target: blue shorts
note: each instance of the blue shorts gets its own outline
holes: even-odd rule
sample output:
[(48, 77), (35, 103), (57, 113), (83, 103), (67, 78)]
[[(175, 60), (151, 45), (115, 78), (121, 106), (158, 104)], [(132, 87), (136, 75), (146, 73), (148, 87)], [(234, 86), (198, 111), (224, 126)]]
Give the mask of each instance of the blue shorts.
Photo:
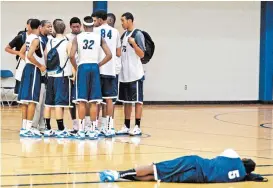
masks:
[(41, 84), (41, 73), (39, 69), (34, 65), (29, 63), (27, 63), (24, 68), (21, 81), (20, 87), (18, 95), (18, 102), (21, 103), (26, 103), (33, 102), (38, 104), (39, 103)]
[(103, 75), (102, 74), (100, 78), (101, 83), (101, 87), (102, 93), (103, 102), (101, 103), (106, 103), (105, 99), (112, 99), (114, 103), (115, 100), (116, 101), (118, 93), (117, 92), (116, 88), (117, 88), (116, 84), (117, 82), (117, 78), (115, 77), (108, 77)]
[(143, 103), (143, 79), (141, 79), (136, 81), (130, 82), (119, 82), (119, 92), (118, 101), (125, 103)]
[(17, 80), (16, 81), (14, 89), (14, 95), (18, 95), (20, 87), (20, 84), (21, 82)]
[(72, 101), (75, 103), (82, 101), (85, 102), (101, 102), (102, 100), (100, 77), (99, 67), (97, 63), (85, 63), (87, 64), (82, 64), (78, 66), (78, 68), (75, 86), (76, 86), (76, 89), (75, 100)]
[(67, 77), (48, 77), (47, 81), (46, 90), (46, 94), (45, 105), (51, 107), (72, 107), (71, 104), (72, 99), (71, 98), (71, 83), (72, 81)]
[(159, 163), (155, 163), (154, 166), (154, 172), (155, 180), (160, 180), (163, 182), (174, 182), (181, 183), (185, 182), (190, 183), (201, 183), (202, 181), (202, 173), (199, 166), (197, 161), (202, 158), (198, 156), (184, 156), (186, 157), (182, 157), (167, 161), (164, 161)]

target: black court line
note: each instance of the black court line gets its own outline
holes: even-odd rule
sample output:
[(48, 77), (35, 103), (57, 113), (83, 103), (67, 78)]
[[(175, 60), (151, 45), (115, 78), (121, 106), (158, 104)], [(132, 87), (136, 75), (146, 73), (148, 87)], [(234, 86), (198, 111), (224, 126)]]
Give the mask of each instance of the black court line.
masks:
[[(22, 174), (6, 175), (0, 175), (0, 177), (16, 177), (14, 176), (18, 177), (23, 176), (21, 177), (28, 176), (44, 176), (59, 175), (69, 175), (73, 174), (71, 175), (78, 174), (91, 174), (100, 173), (96, 171), (90, 171), (88, 172), (63, 172), (47, 173), (42, 173), (26, 174)], [(256, 167), (273, 167), (273, 165), (256, 165)]]
[[(23, 187), (28, 186), (26, 187), (39, 186), (49, 186), (64, 185), (81, 184), (95, 184), (104, 183), (106, 182), (94, 181), (88, 181), (84, 182), (63, 182), (49, 183), (33, 184), (23, 184), (7, 185), (1, 185), (1, 187), (15, 187), (15, 186), (19, 187)], [(261, 174), (261, 176), (273, 176), (273, 174)], [(116, 182), (112, 182), (114, 183), (118, 183), (127, 182), (129, 181), (120, 181)], [(139, 182), (138, 180), (137, 182)]]
[[(244, 112), (254, 112), (252, 111), (242, 111), (238, 112), (232, 112), (217, 114), (214, 116), (214, 120), (215, 119), (222, 122), (234, 124), (243, 126), (254, 127), (259, 127), (264, 128), (273, 129), (272, 127), (268, 127), (260, 126), (264, 124), (262, 124), (259, 126), (252, 125), (240, 123), (229, 121), (223, 120), (219, 118), (220, 116), (225, 115), (237, 113)], [(266, 124), (272, 124), (270, 123), (263, 123)]]

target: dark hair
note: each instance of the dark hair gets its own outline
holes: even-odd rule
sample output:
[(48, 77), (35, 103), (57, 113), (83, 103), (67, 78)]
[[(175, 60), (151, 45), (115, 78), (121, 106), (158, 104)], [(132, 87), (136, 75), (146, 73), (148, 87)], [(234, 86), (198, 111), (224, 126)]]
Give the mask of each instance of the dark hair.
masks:
[(27, 24), (31, 24), (29, 23), (34, 19), (31, 18), (27, 20)]
[(243, 163), (247, 174), (249, 174), (255, 170), (256, 164), (252, 159), (247, 159), (246, 158), (242, 159), (242, 161)]
[(79, 18), (78, 17), (74, 17), (70, 19), (70, 26), (74, 23), (79, 23), (81, 26), (81, 22)]
[(40, 20), (36, 19), (32, 19), (30, 23), (31, 30), (32, 29), (38, 29), (38, 28), (41, 24)]
[(122, 17), (124, 17), (128, 20), (131, 19), (133, 23), (134, 19), (133, 15), (129, 12), (127, 12), (123, 14)]
[(108, 12), (107, 17), (109, 17), (113, 19), (113, 24), (115, 24), (116, 20), (116, 18), (114, 14), (113, 13), (109, 13)]
[(60, 19), (56, 20), (54, 20), (54, 22), (53, 26), (56, 33), (57, 34), (63, 34), (65, 30), (66, 27), (64, 22)]
[(107, 12), (103, 10), (99, 10), (97, 11), (91, 15), (93, 16), (91, 17), (101, 18), (103, 20), (107, 20)]
[(42, 28), (43, 27), (48, 23), (50, 23), (50, 21), (46, 20), (42, 20), (41, 23)]
[[(90, 16), (86, 16), (85, 18), (84, 16), (84, 20), (83, 18), (84, 22), (88, 23), (92, 23), (93, 21), (92, 17)], [(91, 26), (86, 26), (85, 24), (85, 27), (93, 27)]]

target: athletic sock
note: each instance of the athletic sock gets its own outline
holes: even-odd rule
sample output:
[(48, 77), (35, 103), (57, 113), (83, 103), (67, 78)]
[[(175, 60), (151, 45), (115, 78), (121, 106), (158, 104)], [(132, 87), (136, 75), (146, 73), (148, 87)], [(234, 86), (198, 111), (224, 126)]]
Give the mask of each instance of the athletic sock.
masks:
[(26, 125), (26, 129), (29, 130), (32, 128), (32, 123), (33, 121), (31, 120), (27, 120)]
[(135, 125), (139, 125), (138, 126), (140, 129), (140, 125), (141, 119), (135, 119)]
[(123, 171), (119, 171), (120, 177), (121, 178), (125, 179), (129, 179), (130, 177), (130, 179), (134, 178), (137, 174), (135, 170), (136, 169), (131, 169), (129, 170)]
[(47, 130), (51, 130), (50, 119), (51, 118), (45, 118), (45, 122), (46, 128)]
[(125, 126), (129, 129), (130, 127), (130, 119), (125, 119), (125, 123), (124, 121)]
[(58, 119), (60, 120), (55, 120), (57, 121), (58, 129), (62, 131), (65, 129), (64, 126), (63, 119)]
[(25, 129), (26, 129), (27, 120), (25, 119), (23, 119), (22, 124), (22, 128)]

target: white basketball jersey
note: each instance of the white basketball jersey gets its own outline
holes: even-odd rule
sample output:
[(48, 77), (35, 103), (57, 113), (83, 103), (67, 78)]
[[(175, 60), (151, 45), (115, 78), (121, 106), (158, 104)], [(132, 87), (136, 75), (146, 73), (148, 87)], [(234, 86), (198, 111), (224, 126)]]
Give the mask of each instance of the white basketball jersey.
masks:
[(78, 51), (79, 61), (78, 65), (85, 63), (99, 63), (99, 57), (101, 46), (101, 37), (100, 35), (93, 32), (83, 32), (77, 35)]
[[(63, 68), (65, 64), (66, 63), (66, 65), (62, 72), (57, 74), (51, 75), (48, 76), (54, 77), (71, 76), (72, 74), (72, 66), (69, 57), (67, 53), (67, 46), (69, 42), (66, 38), (67, 37), (62, 37), (64, 38), (54, 38), (48, 41), (46, 48), (48, 53), (51, 49), (51, 40), (53, 49), (57, 44), (63, 40), (65, 40), (58, 46), (57, 50), (59, 55), (60, 63), (60, 67)], [(67, 64), (66, 62), (67, 61)]]
[[(112, 59), (108, 62), (102, 66), (100, 68), (100, 74), (104, 75), (108, 75), (115, 76), (116, 74), (115, 68), (116, 66), (116, 49), (120, 47), (121, 47), (120, 38), (120, 36), (118, 30), (112, 27), (107, 24), (104, 24), (96, 28), (94, 28), (94, 32), (100, 34), (105, 40), (112, 54)], [(105, 54), (103, 50), (101, 48), (101, 55), (100, 60), (102, 60), (105, 56)]]
[(130, 37), (133, 32), (133, 30), (128, 36), (124, 35), (124, 37), (122, 41), (121, 58), (121, 71), (119, 75), (120, 82), (132, 82), (140, 79), (144, 76), (144, 72), (142, 64), (140, 58), (136, 53), (133, 47), (132, 48), (129, 42), (128, 43), (128, 38)]
[(29, 34), (31, 35), (27, 36), (26, 41), (26, 50), (25, 54), (26, 54), (25, 58), (25, 62), (27, 63), (31, 63), (27, 57), (27, 55), (29, 51), (31, 45), (33, 41), (33, 40), (38, 39), (39, 39), (40, 42), (39, 43), (40, 46), (38, 50), (34, 52), (33, 57), (34, 55), (34, 57), (40, 64), (45, 65), (44, 54), (43, 49), (42, 47), (40, 38), (37, 35), (33, 34)]
[[(66, 36), (69, 41), (72, 42), (73, 42), (74, 39), (77, 35), (70, 33), (69, 32)], [(75, 57), (77, 65), (79, 62), (78, 54), (76, 51)]]

